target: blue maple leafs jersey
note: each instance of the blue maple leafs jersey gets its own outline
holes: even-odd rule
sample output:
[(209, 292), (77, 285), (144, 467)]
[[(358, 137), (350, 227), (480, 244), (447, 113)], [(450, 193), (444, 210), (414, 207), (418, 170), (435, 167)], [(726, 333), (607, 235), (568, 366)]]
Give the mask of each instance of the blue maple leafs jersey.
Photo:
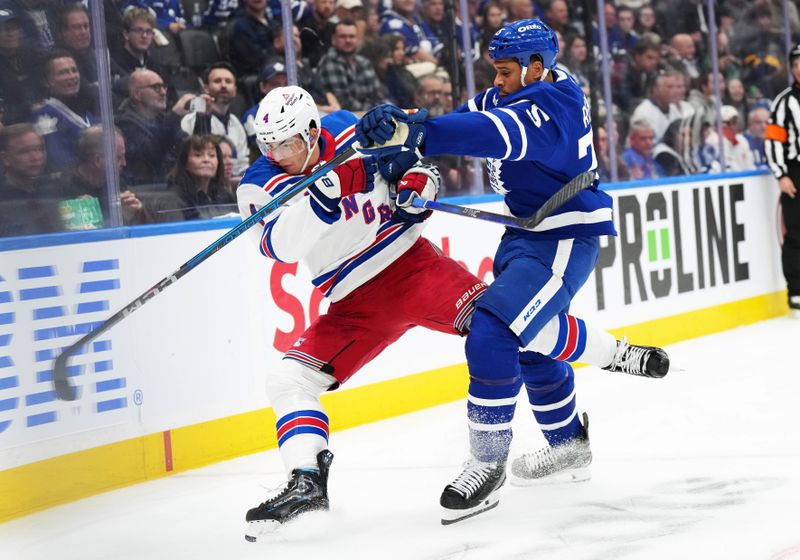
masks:
[[(553, 71), (555, 82), (536, 82), (523, 87), (512, 95), (501, 97), (496, 86), (481, 93), (453, 112), (427, 121), (424, 155), (454, 154), (487, 158), (487, 169), (492, 189), (503, 195), (508, 211), (516, 217), (530, 217), (557, 191), (581, 172), (596, 169), (597, 161), (593, 146), (590, 112), (584, 94), (572, 77), (563, 72)], [(520, 234), (557, 239), (602, 235), (617, 235), (612, 221), (612, 199), (594, 186), (582, 192), (537, 226), (534, 233), (520, 232)]]

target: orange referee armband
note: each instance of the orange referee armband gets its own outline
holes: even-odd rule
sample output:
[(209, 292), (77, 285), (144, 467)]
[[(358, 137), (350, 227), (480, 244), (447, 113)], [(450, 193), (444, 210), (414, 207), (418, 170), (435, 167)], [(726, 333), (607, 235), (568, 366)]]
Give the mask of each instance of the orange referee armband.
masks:
[(765, 139), (774, 140), (780, 142), (786, 142), (788, 135), (787, 130), (779, 125), (773, 124), (768, 124), (765, 131)]

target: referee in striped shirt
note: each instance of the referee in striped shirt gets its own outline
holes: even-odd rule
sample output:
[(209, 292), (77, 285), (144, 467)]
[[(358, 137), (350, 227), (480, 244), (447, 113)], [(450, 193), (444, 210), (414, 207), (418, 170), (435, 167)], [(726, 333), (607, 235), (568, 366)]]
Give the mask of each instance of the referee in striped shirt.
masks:
[(770, 169), (778, 181), (781, 192), (780, 198), (785, 229), (782, 251), (782, 265), (788, 288), (789, 306), (794, 316), (800, 317), (800, 197), (797, 192), (800, 187), (800, 43), (789, 52), (789, 66), (794, 79), (793, 85), (779, 94), (773, 102), (771, 109), (771, 117), (765, 133), (765, 152)]

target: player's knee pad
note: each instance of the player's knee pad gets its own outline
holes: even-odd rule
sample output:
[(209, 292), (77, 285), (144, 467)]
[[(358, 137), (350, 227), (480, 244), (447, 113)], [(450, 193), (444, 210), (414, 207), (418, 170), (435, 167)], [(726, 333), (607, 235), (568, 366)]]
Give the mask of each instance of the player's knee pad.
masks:
[(473, 315), (465, 347), (471, 377), (481, 379), (492, 379), (510, 377), (517, 377), (519, 369), (518, 362), (519, 340), (501, 320), (484, 309), (478, 308)]
[(318, 405), (320, 395), (336, 383), (336, 379), (332, 376), (304, 366), (293, 360), (281, 360), (279, 364), (268, 372), (265, 389), (270, 402), (278, 417), (287, 411), (302, 408), (307, 408), (312, 402)]

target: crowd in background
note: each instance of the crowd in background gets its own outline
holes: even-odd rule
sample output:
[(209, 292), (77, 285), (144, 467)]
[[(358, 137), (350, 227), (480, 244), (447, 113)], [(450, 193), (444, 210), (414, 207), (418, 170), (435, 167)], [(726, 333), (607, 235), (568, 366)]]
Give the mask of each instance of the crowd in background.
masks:
[[(359, 113), (381, 102), (426, 107), (434, 117), (467, 100), (462, 78), (450, 74), (466, 62), (460, 40), (464, 23), (471, 41), (476, 92), (492, 86), (494, 71), (486, 49), (494, 32), (507, 22), (538, 16), (557, 32), (560, 44), (559, 67), (575, 76), (594, 105), (596, 146), (602, 179), (610, 180), (612, 144), (618, 180), (651, 178), (764, 167), (763, 139), (771, 99), (788, 85), (782, 0), (719, 0), (714, 4), (719, 73), (715, 81), (709, 52), (710, 23), (705, 0), (619, 0), (603, 4), (609, 60), (603, 62), (597, 16), (590, 30), (584, 27), (584, 2), (573, 0), (469, 0), (466, 18), (457, 10), (453, 24), (448, 21), (444, 0), (292, 0), (292, 32), (284, 33), (279, 0), (103, 0), (104, 24), (95, 28), (87, 3), (62, 0), (0, 0), (0, 237), (108, 226), (113, 205), (127, 225), (214, 217), (235, 211), (235, 187), (250, 161), (259, 155), (251, 126), (257, 103), (270, 89), (288, 84), (285, 37), (292, 37), (297, 82), (312, 94), (322, 115), (342, 108)], [(458, 158), (438, 158), (444, 181), (443, 196), (473, 193), (469, 162)], [(599, 65), (610, 68), (612, 105), (605, 107)], [(797, 5), (790, 1), (788, 23), (793, 39), (800, 31)], [(113, 133), (106, 131), (100, 117), (102, 102), (112, 105)], [(97, 56), (95, 29), (104, 29), (108, 60)], [(111, 175), (119, 176), (119, 194), (109, 197), (107, 186)], [(722, 125), (718, 129), (714, 81), (719, 83)], [(605, 125), (609, 108), (616, 124), (611, 136)], [(453, 83), (460, 85), (460, 99), (453, 100)], [(106, 165), (107, 153), (115, 154), (113, 165)], [(112, 153), (105, 144), (114, 137)]]

